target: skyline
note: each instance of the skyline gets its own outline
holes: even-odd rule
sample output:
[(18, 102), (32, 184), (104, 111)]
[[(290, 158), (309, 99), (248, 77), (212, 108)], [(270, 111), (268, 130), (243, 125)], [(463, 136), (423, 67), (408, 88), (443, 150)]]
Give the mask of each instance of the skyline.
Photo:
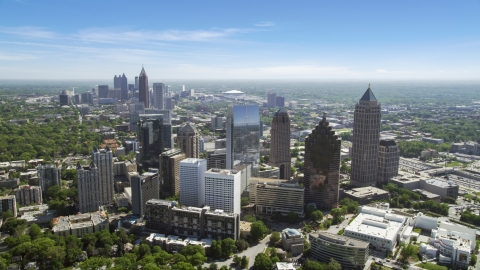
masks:
[(480, 34), (478, 12), (480, 8), (480, 0), (455, 3), (444, 1), (401, 2), (396, 3), (377, 1), (362, 2), (346, 1), (341, 3), (309, 2), (294, 5), (286, 1), (228, 3), (216, 2), (161, 3), (146, 1), (141, 2), (142, 20), (129, 1), (102, 2), (70, 0), (65, 1), (0, 0), (0, 60), (0, 80), (13, 79), (104, 80), (124, 72), (131, 82), (140, 72), (142, 63), (152, 80), (209, 79), (227, 80), (264, 79), (315, 80), (319, 79), (382, 80), (407, 80), (480, 79)]

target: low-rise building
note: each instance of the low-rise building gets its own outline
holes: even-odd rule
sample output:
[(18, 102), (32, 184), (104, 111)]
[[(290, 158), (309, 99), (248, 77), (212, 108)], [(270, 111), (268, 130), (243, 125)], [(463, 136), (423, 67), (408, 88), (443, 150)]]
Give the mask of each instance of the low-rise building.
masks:
[(74, 235), (81, 238), (83, 235), (101, 231), (109, 228), (109, 223), (108, 219), (106, 215), (103, 211), (98, 211), (96, 212), (89, 213), (67, 216), (63, 216), (53, 219), (54, 226), (52, 230), (55, 235), (66, 236), (70, 235)]
[(340, 192), (340, 197), (341, 199), (345, 198), (349, 198), (353, 200), (358, 202), (361, 206), (369, 203), (372, 201), (382, 201), (380, 200), (390, 201), (390, 195), (388, 191), (379, 188), (373, 187), (361, 187), (359, 188), (353, 188), (349, 190), (344, 190)]
[(342, 265), (342, 269), (363, 269), (368, 259), (370, 253), (369, 250), (370, 242), (360, 240), (345, 236), (341, 236), (327, 232), (320, 232), (317, 234), (310, 234), (309, 238), (311, 246), (311, 255), (318, 260), (326, 263), (330, 262), (331, 257), (332, 258)]
[(297, 230), (295, 229), (288, 228), (283, 230), (281, 234), (282, 240), (282, 245), (285, 250), (290, 251), (294, 256), (302, 253), (303, 252), (304, 244), (304, 238), (302, 234)]
[(53, 218), (57, 216), (56, 214), (57, 210), (48, 210), (48, 205), (46, 204), (40, 204), (42, 205), (29, 206), (18, 208), (18, 215), (20, 216), (19, 219), (23, 219), (26, 220), (28, 225), (31, 225), (32, 223), (39, 224), (48, 224)]
[(20, 183), (20, 179), (19, 178), (16, 178), (12, 179), (0, 179), (0, 188), (4, 188), (11, 189), (16, 188), (18, 187)]

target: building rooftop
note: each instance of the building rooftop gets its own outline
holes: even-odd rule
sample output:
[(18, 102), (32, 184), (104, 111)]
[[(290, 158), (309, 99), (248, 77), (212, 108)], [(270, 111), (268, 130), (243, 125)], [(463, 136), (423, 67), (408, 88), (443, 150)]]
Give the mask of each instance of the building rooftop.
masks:
[(296, 237), (294, 238), (302, 237), (302, 235), (298, 230), (291, 228), (287, 228), (282, 231), (282, 235), (284, 235), (288, 238), (289, 238)]
[(206, 170), (206, 174), (210, 174), (227, 175), (232, 175), (232, 176), (237, 174), (240, 173), (240, 172), (236, 170), (226, 169), (221, 169), (213, 168), (207, 171)]
[(292, 263), (281, 262), (277, 262), (276, 265), (276, 269), (279, 270), (294, 270), (296, 269)]
[(377, 100), (374, 95), (371, 89), (370, 88), (370, 83), (368, 87), (368, 88), (364, 94), (361, 98), (360, 101), (377, 101)]
[(344, 192), (353, 196), (358, 197), (363, 197), (371, 195), (375, 195), (388, 194), (389, 192), (385, 190), (379, 188), (373, 187), (361, 187), (359, 188), (354, 188), (350, 190), (345, 190)]
[(445, 181), (438, 179), (429, 179), (424, 181), (427, 183), (431, 185), (435, 185), (436, 186), (445, 188), (447, 187), (451, 187), (458, 186), (453, 182), (449, 181)]
[(231, 90), (224, 92), (224, 94), (244, 94), (244, 92), (237, 90)]
[(176, 202), (174, 201), (170, 201), (158, 199), (151, 199), (146, 202), (146, 204), (157, 205), (172, 206), (176, 206)]
[(317, 234), (313, 234), (313, 236), (327, 240), (327, 241), (335, 243), (339, 245), (349, 246), (361, 248), (366, 248), (368, 247), (370, 243), (365, 241), (363, 241), (353, 238), (341, 235), (333, 234), (325, 231), (321, 231)]

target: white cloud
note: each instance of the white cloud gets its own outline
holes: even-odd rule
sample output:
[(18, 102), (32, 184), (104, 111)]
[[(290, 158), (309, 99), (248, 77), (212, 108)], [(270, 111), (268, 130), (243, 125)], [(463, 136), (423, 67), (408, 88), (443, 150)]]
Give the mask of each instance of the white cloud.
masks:
[(379, 69), (375, 70), (375, 73), (387, 73), (387, 70), (383, 69)]
[(29, 54), (23, 54), (9, 53), (5, 53), (0, 51), (0, 60), (9, 61), (23, 61), (35, 59), (37, 58), (36, 56)]
[(19, 36), (22, 37), (33, 38), (50, 39), (58, 37), (56, 33), (49, 31), (42, 29), (44, 28), (25, 26), (21, 26), (23, 27), (0, 27), (0, 33)]
[(260, 22), (255, 24), (255, 26), (260, 27), (270, 27), (276, 25), (272, 22), (265, 21), (267, 22)]

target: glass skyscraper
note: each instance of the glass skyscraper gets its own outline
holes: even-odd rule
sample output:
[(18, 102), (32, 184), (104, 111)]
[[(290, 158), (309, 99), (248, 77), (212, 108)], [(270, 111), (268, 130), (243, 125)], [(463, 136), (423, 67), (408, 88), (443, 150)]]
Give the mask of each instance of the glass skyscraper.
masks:
[(252, 105), (230, 105), (228, 109), (227, 118), (227, 153), (226, 160), (227, 169), (234, 169), (235, 166), (243, 164), (252, 164), (252, 176), (257, 176), (259, 171), (260, 149), (260, 115), (258, 105), (250, 104)]

